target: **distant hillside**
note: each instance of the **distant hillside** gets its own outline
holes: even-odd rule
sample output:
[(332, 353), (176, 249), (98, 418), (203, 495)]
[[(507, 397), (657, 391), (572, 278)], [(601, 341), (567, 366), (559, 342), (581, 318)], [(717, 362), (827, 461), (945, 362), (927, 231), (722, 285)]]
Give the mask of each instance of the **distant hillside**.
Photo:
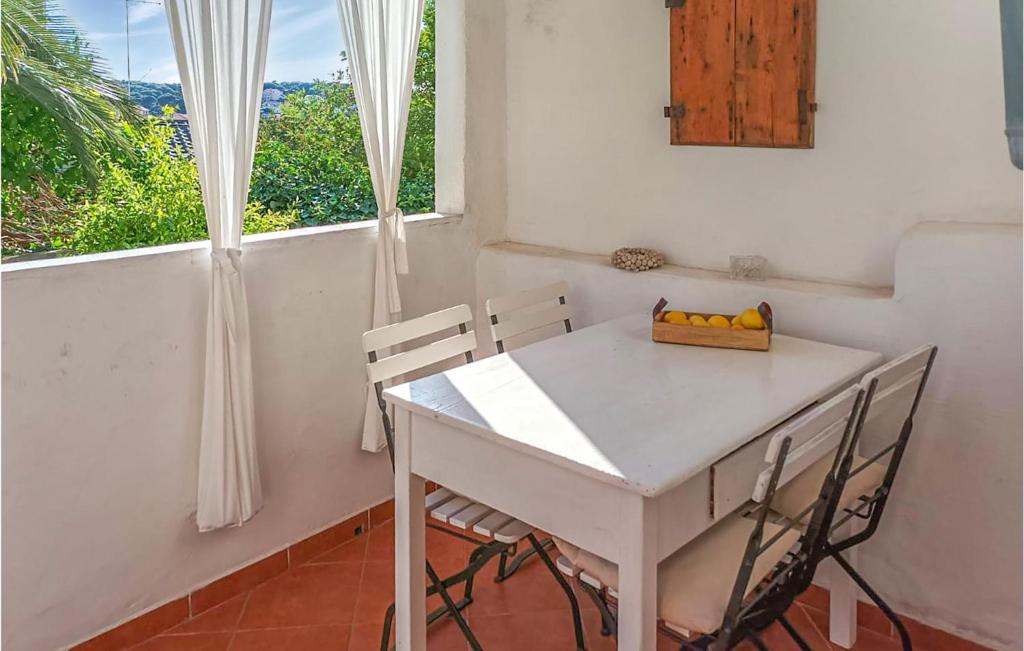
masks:
[[(133, 81), (131, 85), (131, 99), (150, 114), (155, 115), (161, 115), (164, 106), (171, 106), (176, 112), (185, 113), (185, 108), (179, 83), (157, 83)], [(284, 96), (294, 92), (301, 91), (312, 94), (314, 90), (314, 82), (282, 82), (273, 81), (264, 83), (264, 95), (261, 108), (264, 113), (275, 112)], [(281, 93), (266, 93), (277, 90)], [(127, 86), (127, 82), (120, 82)]]

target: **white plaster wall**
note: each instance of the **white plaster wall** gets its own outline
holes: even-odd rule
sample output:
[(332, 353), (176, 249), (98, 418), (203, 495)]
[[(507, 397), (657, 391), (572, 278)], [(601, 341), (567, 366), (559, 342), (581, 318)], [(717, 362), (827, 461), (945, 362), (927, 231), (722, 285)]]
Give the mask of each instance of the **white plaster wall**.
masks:
[[(386, 456), (360, 452), (365, 373), (359, 335), (370, 326), (370, 292), (376, 229), (363, 226), (345, 231), (331, 227), (247, 238), (243, 258), (252, 321), (257, 435), (265, 498), (264, 510), (242, 528), (202, 534), (193, 525), (209, 272), (208, 243), (114, 255), (88, 256), (64, 264), (30, 263), (2, 266), (2, 403), (3, 647), (12, 651), (52, 649), (78, 641), (131, 615), (158, 605), (385, 499), (393, 490)], [(410, 317), (473, 299), (473, 233), (454, 218), (413, 223), (409, 227), (410, 276), (401, 279), (405, 314)]]
[(953, 0), (822, 0), (818, 1), (816, 148), (810, 151), (669, 146), (669, 125), (661, 113), (669, 98), (668, 13), (661, 1), (583, 0), (505, 0), (506, 33), (486, 48), (505, 47), (506, 86), (497, 80), (485, 90), (507, 94), (507, 106), (485, 116), (494, 129), (507, 134), (508, 217), (504, 232), (509, 240), (603, 254), (624, 245), (657, 246), (676, 264), (709, 269), (727, 269), (729, 254), (766, 255), (776, 276), (891, 286), (894, 254), (901, 232), (925, 220), (1020, 223), (1020, 175), (1009, 163), (1005, 144), (998, 2)]
[[(611, 268), (604, 258), (513, 244), (484, 247), (477, 261), (478, 306), (488, 297), (564, 279), (570, 283), (569, 300), (577, 307), (576, 327), (651, 308), (661, 295), (683, 309), (730, 312), (766, 299), (773, 305), (778, 332), (879, 351), (891, 357), (927, 342), (935, 343), (941, 349), (883, 525), (861, 553), (863, 574), (901, 611), (925, 622), (1000, 649), (1021, 649), (1021, 609), (1022, 354), (1021, 337), (1022, 290), (1021, 227), (1008, 225), (927, 223), (910, 230), (901, 240), (896, 254), (895, 292), (795, 281), (745, 283), (728, 280), (724, 274), (677, 268), (634, 274)], [(865, 432), (866, 444), (877, 444), (883, 432)]]

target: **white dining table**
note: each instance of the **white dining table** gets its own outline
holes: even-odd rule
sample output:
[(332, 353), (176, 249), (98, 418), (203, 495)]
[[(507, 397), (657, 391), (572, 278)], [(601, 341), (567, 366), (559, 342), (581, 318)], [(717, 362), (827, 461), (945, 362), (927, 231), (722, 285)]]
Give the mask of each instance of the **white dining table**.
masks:
[[(396, 445), (395, 472), (397, 645), (401, 650), (422, 651), (426, 645), (424, 556), (425, 480), (431, 480), (619, 564), (618, 648), (633, 651), (655, 650), (657, 622), (657, 564), (743, 503), (763, 458), (764, 435), (800, 411), (846, 387), (883, 360), (878, 353), (774, 334), (769, 352), (706, 348), (652, 342), (650, 315), (637, 314), (605, 322), (387, 389), (384, 395), (395, 411)], [(834, 632), (840, 644), (852, 644), (855, 633), (855, 592), (834, 574), (832, 584), (832, 620), (848, 630)]]

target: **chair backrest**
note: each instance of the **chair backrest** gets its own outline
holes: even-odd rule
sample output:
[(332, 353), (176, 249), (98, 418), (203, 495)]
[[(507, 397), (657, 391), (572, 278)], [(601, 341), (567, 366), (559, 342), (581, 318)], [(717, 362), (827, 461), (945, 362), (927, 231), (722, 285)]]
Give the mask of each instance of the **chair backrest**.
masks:
[(506, 339), (523, 334), (557, 323), (562, 322), (567, 333), (572, 331), (571, 320), (574, 313), (571, 306), (567, 304), (568, 283), (562, 281), (545, 286), (518, 292), (510, 295), (488, 299), (485, 305), (490, 321), (491, 335), (499, 353), (504, 352)]
[[(765, 455), (765, 462), (771, 464), (760, 472), (752, 496), (752, 501), (766, 504), (769, 500), (769, 488), (778, 489), (826, 456), (839, 448), (848, 430), (861, 394), (859, 387), (851, 386), (831, 399), (796, 419), (793, 423), (783, 426), (773, 435)], [(776, 486), (771, 486), (772, 477), (780, 464)], [(788, 441), (789, 445), (787, 454), (781, 455), (782, 447)]]
[[(468, 326), (472, 321), (472, 312), (466, 304), (454, 307), (365, 332), (362, 338), (363, 348), (368, 358), (366, 369), (369, 382), (373, 384), (382, 417), (390, 458), (394, 464), (394, 433), (383, 394), (384, 382), (464, 354), (467, 363), (473, 361), (473, 352), (476, 348), (476, 335)], [(458, 333), (436, 341), (412, 347), (408, 343), (455, 328)], [(390, 352), (395, 347), (400, 348), (398, 352)]]
[(937, 347), (929, 344), (916, 349), (897, 358), (866, 374), (860, 384), (865, 397), (853, 446), (858, 445), (861, 429), (875, 416), (898, 409), (906, 409), (906, 414), (897, 437), (859, 465), (842, 474), (842, 483), (862, 472), (885, 457), (890, 456), (882, 482), (870, 496), (863, 496), (858, 504), (831, 525), (834, 531), (854, 517), (866, 518), (869, 523), (858, 532), (842, 540), (836, 540), (829, 544), (833, 549), (841, 551), (861, 543), (870, 538), (877, 529), (913, 429), (913, 420), (919, 405), (938, 351)]
[(861, 388), (870, 392), (865, 407), (865, 417), (869, 420), (875, 415), (905, 405), (910, 418), (915, 414), (938, 348), (931, 344), (922, 346), (891, 361), (866, 374), (860, 384)]
[[(764, 460), (770, 465), (759, 473), (751, 500), (757, 505), (747, 516), (755, 521), (742, 558), (721, 628), (721, 638), (730, 644), (743, 635), (743, 623), (752, 611), (781, 615), (809, 584), (820, 556), (820, 541), (829, 529), (842, 483), (836, 481), (841, 468), (846, 467), (860, 421), (859, 415), (864, 393), (858, 386), (852, 386), (778, 430), (770, 441)], [(776, 490), (822, 459), (830, 455), (834, 458), (818, 492), (799, 516), (783, 522), (766, 541), (765, 529)], [(813, 515), (806, 530), (802, 532), (799, 551), (788, 554), (769, 584), (760, 586), (748, 600), (747, 593), (757, 559), (801, 524), (801, 519), (812, 510)]]

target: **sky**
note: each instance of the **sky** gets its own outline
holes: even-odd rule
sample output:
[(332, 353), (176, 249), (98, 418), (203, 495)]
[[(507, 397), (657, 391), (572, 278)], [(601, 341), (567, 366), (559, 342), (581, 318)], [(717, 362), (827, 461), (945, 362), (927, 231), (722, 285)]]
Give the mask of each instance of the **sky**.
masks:
[[(127, 0), (127, 29), (131, 40), (126, 39), (126, 0), (53, 0), (55, 6), (73, 19), (91, 44), (105, 60), (113, 76), (119, 79), (127, 79), (126, 44), (130, 43), (131, 79), (135, 81), (178, 82), (179, 78), (171, 44), (163, 0)], [(276, 0), (273, 5), (265, 80), (270, 81), (311, 81), (315, 79), (328, 79), (340, 67), (341, 37), (336, 0)]]

